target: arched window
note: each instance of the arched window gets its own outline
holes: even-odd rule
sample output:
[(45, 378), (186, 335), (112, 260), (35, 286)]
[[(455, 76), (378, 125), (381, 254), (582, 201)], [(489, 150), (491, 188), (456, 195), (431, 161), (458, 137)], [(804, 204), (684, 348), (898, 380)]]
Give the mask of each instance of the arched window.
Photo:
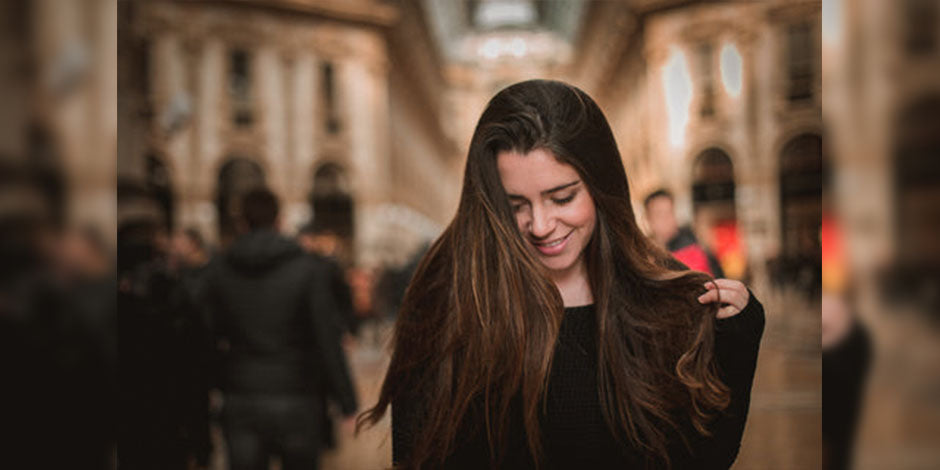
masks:
[(783, 146), (780, 156), (780, 184), (782, 253), (785, 258), (812, 261), (819, 261), (821, 254), (820, 234), (822, 211), (822, 184), (824, 177), (824, 167), (821, 136), (814, 134), (801, 134), (791, 139)]
[(735, 187), (733, 163), (727, 153), (716, 147), (705, 149), (693, 161), (692, 180), (693, 219), (696, 232), (701, 242), (715, 254), (724, 271), (725, 277), (740, 278), (744, 276), (746, 268), (745, 250), (738, 233), (735, 204)]
[(313, 223), (317, 230), (330, 231), (347, 241), (351, 241), (354, 231), (354, 218), (353, 201), (345, 169), (336, 163), (328, 162), (318, 166), (314, 172), (312, 190), (310, 194), (310, 203), (313, 215)]
[(696, 205), (734, 200), (734, 172), (731, 158), (722, 150), (714, 147), (705, 150), (696, 157), (693, 166), (693, 201)]
[(937, 266), (940, 262), (940, 246), (937, 242), (937, 234), (940, 230), (940, 162), (940, 96), (931, 96), (909, 105), (900, 116), (895, 151), (895, 208), (898, 255), (902, 263), (922, 263)]

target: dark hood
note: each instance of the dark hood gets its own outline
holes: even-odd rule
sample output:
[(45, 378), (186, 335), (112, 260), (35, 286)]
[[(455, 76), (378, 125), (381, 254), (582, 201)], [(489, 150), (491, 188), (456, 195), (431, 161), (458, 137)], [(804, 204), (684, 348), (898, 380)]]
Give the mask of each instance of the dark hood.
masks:
[(301, 247), (291, 240), (274, 231), (255, 231), (239, 237), (231, 247), (225, 257), (226, 261), (235, 268), (241, 270), (257, 271), (268, 269), (294, 257), (299, 256), (303, 253)]

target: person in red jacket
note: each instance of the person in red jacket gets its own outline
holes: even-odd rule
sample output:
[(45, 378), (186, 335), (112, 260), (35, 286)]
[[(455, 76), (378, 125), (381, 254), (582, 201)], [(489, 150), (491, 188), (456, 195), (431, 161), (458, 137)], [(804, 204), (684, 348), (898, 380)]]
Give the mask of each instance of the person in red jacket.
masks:
[(706, 272), (717, 278), (724, 277), (724, 273), (716, 257), (698, 241), (690, 227), (686, 226), (679, 227), (674, 210), (674, 202), (672, 194), (667, 189), (658, 189), (647, 196), (644, 201), (644, 206), (646, 218), (651, 230), (651, 237), (659, 244), (671, 252), (673, 256), (692, 270)]

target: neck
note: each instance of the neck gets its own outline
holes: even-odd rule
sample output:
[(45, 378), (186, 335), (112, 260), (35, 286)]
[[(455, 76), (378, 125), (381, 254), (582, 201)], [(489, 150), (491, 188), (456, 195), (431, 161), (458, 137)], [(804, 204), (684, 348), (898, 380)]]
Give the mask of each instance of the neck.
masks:
[(571, 307), (592, 304), (594, 301), (587, 273), (586, 265), (582, 259), (568, 270), (561, 272), (552, 272), (551, 277), (559, 291), (565, 307)]

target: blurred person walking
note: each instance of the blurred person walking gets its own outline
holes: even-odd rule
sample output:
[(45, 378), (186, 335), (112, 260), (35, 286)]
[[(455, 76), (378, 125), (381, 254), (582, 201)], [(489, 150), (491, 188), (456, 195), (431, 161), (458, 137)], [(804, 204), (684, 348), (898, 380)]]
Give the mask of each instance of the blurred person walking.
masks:
[(120, 412), (118, 447), (118, 463), (120, 469), (187, 469), (195, 466), (206, 468), (210, 451), (208, 411), (208, 364), (209, 336), (202, 309), (168, 264), (168, 244), (162, 216), (125, 221), (118, 229), (119, 272), (118, 291), (118, 329)]
[(651, 230), (651, 236), (654, 241), (668, 250), (680, 261), (690, 269), (707, 273), (715, 277), (724, 277), (723, 269), (714, 254), (698, 240), (690, 226), (679, 226), (675, 214), (673, 194), (665, 189), (658, 189), (647, 196), (644, 201), (644, 210), (647, 222)]
[(330, 289), (328, 266), (305, 254), (300, 246), (277, 232), (278, 204), (276, 196), (267, 189), (256, 189), (245, 194), (241, 207), (241, 234), (226, 253), (213, 262), (206, 281), (207, 296), (216, 347), (219, 354), (219, 385), (225, 398), (221, 418), (231, 470), (267, 469), (270, 457), (281, 456), (283, 470), (318, 468), (323, 414), (321, 397), (324, 393), (337, 402), (344, 416), (352, 416), (358, 406), (335, 320), (337, 306)]
[(113, 271), (106, 248), (65, 225), (61, 215), (64, 204), (58, 184), (49, 184), (62, 176), (54, 168), (38, 169), (25, 164), (11, 164), (3, 154), (0, 158), (0, 378), (0, 429), (4, 436), (0, 444), (0, 468), (80, 468), (103, 469), (112, 467), (115, 435), (115, 306)]
[(829, 200), (828, 195), (824, 200), (824, 209), (821, 224), (821, 322), (823, 412), (822, 427), (823, 470), (848, 470), (854, 468), (853, 461), (857, 431), (865, 398), (865, 390), (872, 361), (873, 346), (870, 332), (859, 316), (857, 305), (858, 292), (850, 273), (849, 261), (844, 244), (844, 236), (838, 220), (828, 209)]
[[(338, 335), (347, 339), (347, 334), (355, 335), (357, 327), (356, 317), (352, 306), (352, 293), (346, 277), (346, 273), (337, 256), (339, 242), (336, 234), (317, 226), (315, 222), (309, 222), (300, 228), (296, 237), (298, 243), (308, 255), (312, 257), (325, 266), (328, 272), (330, 292), (336, 302), (336, 316), (335, 321)], [(323, 416), (321, 441), (326, 449), (334, 449), (337, 445), (335, 425), (335, 421), (330, 409), (327, 390), (323, 389), (321, 393), (321, 408)]]
[(172, 269), (177, 273), (180, 281), (193, 299), (202, 299), (204, 295), (204, 281), (210, 259), (210, 252), (202, 235), (197, 229), (190, 227), (175, 234), (171, 242), (171, 252), (170, 261)]

